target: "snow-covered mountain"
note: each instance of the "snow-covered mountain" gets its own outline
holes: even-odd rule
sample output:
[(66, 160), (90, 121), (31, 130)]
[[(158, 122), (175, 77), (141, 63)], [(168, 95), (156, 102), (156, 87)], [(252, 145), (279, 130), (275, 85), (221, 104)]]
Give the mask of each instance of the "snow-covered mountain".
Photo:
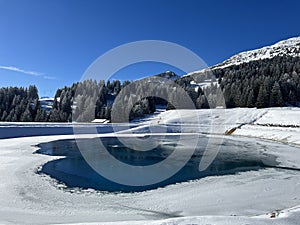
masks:
[(192, 72), (184, 76), (186, 76), (193, 75), (207, 70), (220, 69), (228, 67), (233, 65), (237, 65), (248, 62), (253, 61), (272, 58), (276, 56), (285, 56), (300, 57), (300, 35), (299, 37), (295, 37), (280, 41), (272, 45), (253, 50), (245, 51), (237, 54), (224, 61), (209, 68), (204, 69), (197, 71)]
[(167, 71), (165, 72), (160, 74), (154, 75), (162, 78), (164, 78), (169, 79), (174, 81), (175, 80), (181, 77), (179, 76), (173, 72), (171, 71)]
[(220, 68), (224, 68), (233, 65), (238, 65), (242, 63), (246, 63), (252, 61), (270, 58), (272, 58), (276, 56), (284, 56), (286, 55), (296, 57), (300, 57), (300, 36), (278, 42), (270, 46), (266, 46), (262, 48), (248, 51), (242, 52), (231, 57), (223, 62), (212, 67), (211, 69)]
[[(46, 110), (47, 114), (49, 114), (52, 108), (54, 102), (54, 98), (46, 97), (41, 97), (39, 100), (40, 107), (45, 110)], [(59, 101), (59, 98), (57, 98), (57, 101)]]

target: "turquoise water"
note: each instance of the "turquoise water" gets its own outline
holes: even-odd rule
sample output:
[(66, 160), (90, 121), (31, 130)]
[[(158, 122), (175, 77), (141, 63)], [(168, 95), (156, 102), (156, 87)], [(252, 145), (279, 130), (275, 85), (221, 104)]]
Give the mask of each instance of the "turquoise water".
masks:
[[(40, 149), (36, 153), (54, 156), (66, 156), (63, 158), (54, 160), (46, 163), (38, 173), (46, 174), (70, 187), (91, 188), (102, 191), (117, 192), (126, 192), (143, 191), (163, 187), (167, 185), (191, 180), (200, 179), (207, 176), (233, 174), (241, 171), (256, 170), (272, 165), (276, 165), (275, 158), (261, 153), (262, 149), (268, 148), (266, 146), (258, 145), (251, 141), (235, 139), (225, 139), (222, 143), (217, 156), (209, 167), (204, 171), (199, 171), (199, 164), (208, 141), (208, 138), (204, 136), (199, 137), (199, 144), (194, 153), (186, 165), (174, 175), (166, 180), (156, 184), (144, 186), (129, 186), (116, 183), (111, 181), (94, 171), (84, 159), (76, 144), (76, 141), (72, 139), (55, 141), (47, 143), (43, 143), (39, 145)], [(162, 144), (151, 150), (143, 152), (130, 149), (122, 144), (117, 138), (112, 137), (100, 138), (108, 152), (118, 160), (131, 165), (138, 166), (145, 166), (154, 164), (160, 162), (170, 155), (176, 146), (178, 136), (157, 136), (156, 139)], [(100, 165), (106, 166), (108, 170), (113, 169), (106, 165), (106, 157), (98, 152), (96, 145), (97, 139), (80, 139), (79, 141), (88, 147), (84, 151), (89, 151)], [(163, 165), (160, 170), (164, 171), (164, 166), (175, 167), (177, 162), (172, 162), (167, 165)], [(130, 174), (125, 174), (125, 176), (130, 176)], [(189, 148), (189, 146), (182, 146), (184, 147)]]

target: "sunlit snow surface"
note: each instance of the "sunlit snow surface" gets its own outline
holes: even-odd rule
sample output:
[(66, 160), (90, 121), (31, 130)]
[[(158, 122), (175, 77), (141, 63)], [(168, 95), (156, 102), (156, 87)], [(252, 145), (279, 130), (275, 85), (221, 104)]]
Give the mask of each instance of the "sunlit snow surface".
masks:
[[(300, 211), (297, 207), (300, 203), (300, 171), (293, 170), (269, 168), (257, 171), (242, 172), (234, 175), (218, 176), (212, 176), (193, 181), (170, 185), (165, 187), (143, 192), (133, 193), (116, 193), (98, 192), (93, 190), (67, 189), (61, 184), (47, 176), (41, 176), (35, 172), (47, 162), (60, 157), (33, 154), (37, 149), (36, 144), (58, 140), (73, 139), (74, 135), (62, 135), (58, 136), (40, 136), (0, 140), (0, 224), (32, 224), (83, 223), (102, 224), (117, 221), (113, 224), (272, 224), (296, 224), (300, 219)], [(258, 129), (267, 128), (270, 135), (278, 128), (261, 126), (262, 123), (273, 123), (277, 116), (276, 109), (256, 110), (233, 109), (226, 111), (226, 118), (225, 125), (214, 131), (222, 133), (226, 129), (248, 123), (236, 131), (236, 135), (240, 135), (253, 136), (260, 136), (261, 132), (253, 132), (246, 126), (252, 126)], [(277, 156), (277, 160), (281, 167), (299, 168), (300, 162), (299, 148), (280, 143), (260, 141), (256, 139), (239, 137), (225, 137), (231, 139), (243, 140), (246, 142), (253, 141), (258, 145), (268, 145), (267, 153)], [(159, 122), (159, 124), (172, 125), (176, 128), (176, 112), (167, 112), (159, 115), (151, 123)], [(192, 132), (195, 127), (193, 114), (186, 111), (185, 122), (189, 127), (185, 132)], [(292, 134), (280, 142), (299, 142), (300, 137), (298, 128), (293, 128)], [(205, 125), (210, 116), (216, 116), (218, 112), (209, 113), (203, 110), (198, 110), (199, 117), (203, 118), (202, 123), (207, 132)], [(281, 109), (286, 111), (286, 117), (296, 121), (291, 123), (296, 124), (300, 119), (295, 114), (295, 110)], [(137, 134), (147, 127), (147, 121), (140, 127), (133, 128)], [(291, 130), (292, 128), (280, 127), (282, 134), (285, 129)], [(273, 211), (277, 218), (270, 218)], [(293, 111), (293, 116), (289, 117), (289, 111)], [(281, 125), (291, 121), (280, 121)], [(269, 136), (261, 136), (267, 140)], [(120, 133), (126, 135), (125, 131)]]
[(286, 40), (280, 41), (272, 45), (263, 47), (258, 49), (251, 50), (242, 52), (239, 53), (234, 55), (228, 59), (216, 65), (209, 68), (203, 69), (199, 71), (194, 71), (184, 76), (187, 76), (197, 74), (201, 72), (217, 69), (220, 69), (228, 67), (234, 65), (239, 65), (243, 63), (247, 63), (253, 61), (266, 59), (270, 59), (277, 56), (285, 56), (300, 57), (300, 37), (294, 37)]

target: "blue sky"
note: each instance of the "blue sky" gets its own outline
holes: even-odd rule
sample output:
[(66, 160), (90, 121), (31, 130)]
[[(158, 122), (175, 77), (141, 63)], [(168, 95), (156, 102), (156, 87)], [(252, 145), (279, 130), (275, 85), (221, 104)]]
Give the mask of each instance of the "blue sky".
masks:
[[(239, 52), (268, 45), (283, 39), (300, 35), (299, 20), (300, 1), (232, 0), (220, 1), (208, 0), (110, 0), (106, 1), (96, 0), (17, 0), (0, 0), (0, 86), (27, 86), (35, 83), (39, 89), (40, 96), (52, 96), (56, 89), (80, 80), (87, 67), (98, 57), (113, 48), (129, 42), (143, 40), (162, 40), (176, 43), (189, 49), (198, 54), (209, 66), (218, 63)], [(146, 63), (126, 68), (118, 74), (123, 79), (132, 79), (136, 77), (158, 73), (168, 70), (180, 71), (166, 65), (151, 63)]]

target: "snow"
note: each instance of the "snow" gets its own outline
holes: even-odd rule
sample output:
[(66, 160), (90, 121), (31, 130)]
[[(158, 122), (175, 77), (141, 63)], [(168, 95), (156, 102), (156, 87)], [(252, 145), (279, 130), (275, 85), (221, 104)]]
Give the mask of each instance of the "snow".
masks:
[(256, 60), (271, 58), (278, 56), (289, 55), (295, 57), (299, 57), (300, 55), (300, 37), (294, 37), (289, 39), (278, 42), (270, 46), (267, 46), (259, 49), (242, 52), (231, 57), (223, 62), (212, 67), (212, 69), (219, 69), (227, 67), (233, 65), (238, 65), (244, 63), (245, 63)]
[[(43, 97), (39, 99), (39, 103), (42, 109), (45, 109), (48, 114), (49, 114), (52, 108), (55, 98), (45, 97)], [(59, 102), (60, 101), (60, 97), (59, 97), (55, 99)]]
[[(73, 136), (54, 136), (50, 137), (24, 138), (5, 140), (1, 140), (0, 163), (1, 178), (0, 195), (0, 222), (4, 223), (9, 222), (15, 224), (23, 223), (30, 224), (65, 223), (82, 223), (95, 222), (99, 223), (107, 221), (137, 221), (135, 222), (126, 222), (122, 224), (151, 224), (166, 224), (170, 222), (186, 224), (190, 222), (199, 224), (204, 223), (232, 224), (242, 222), (256, 222), (273, 221), (269, 218), (256, 218), (257, 215), (269, 214), (275, 210), (288, 208), (295, 205), (300, 204), (299, 196), (300, 192), (299, 173), (294, 171), (279, 171), (272, 169), (246, 172), (235, 175), (216, 177), (209, 177), (199, 180), (171, 185), (166, 187), (139, 193), (117, 194), (101, 193), (91, 190), (82, 192), (77, 189), (69, 192), (58, 188), (56, 183), (47, 176), (41, 177), (33, 172), (37, 167), (53, 157), (41, 155), (31, 155), (32, 151), (36, 149), (33, 145), (42, 142), (60, 139), (71, 138)], [(276, 218), (275, 221), (284, 223), (289, 220), (290, 216)], [(164, 221), (154, 221), (182, 215), (187, 218), (175, 218)], [(121, 224), (120, 222), (114, 224)]]
[(300, 35), (299, 37), (295, 37), (280, 41), (272, 45), (263, 47), (258, 49), (246, 51), (239, 53), (220, 63), (211, 67), (192, 72), (185, 75), (183, 76), (189, 76), (197, 74), (204, 72), (208, 72), (215, 69), (220, 69), (228, 67), (233, 65), (237, 65), (257, 60), (268, 59), (272, 58), (276, 56), (282, 56), (286, 55), (294, 57), (300, 57)]
[[(212, 225), (210, 224), (219, 225), (247, 224), (271, 225), (278, 225), (297, 224), (300, 218), (298, 213), (300, 212), (299, 208), (293, 208), (285, 211), (280, 211), (277, 219), (271, 219), (269, 214), (265, 216), (255, 217), (231, 216), (232, 217), (218, 216), (184, 217), (174, 219), (174, 218), (170, 219), (155, 221), (137, 221), (117, 222), (113, 222), (101, 223), (103, 225), (124, 225), (128, 224), (135, 225), (190, 225)], [(88, 225), (98, 225), (99, 223), (88, 223)], [(75, 225), (83, 225), (83, 223), (78, 223)]]
[(248, 124), (236, 130), (235, 135), (239, 135), (252, 137), (256, 137), (269, 140), (278, 141), (289, 144), (300, 145), (300, 108), (271, 108), (266, 110), (266, 113), (260, 118), (252, 124)]
[[(157, 117), (150, 121), (150, 124), (146, 123), (144, 124), (152, 125), (156, 124), (163, 125), (170, 127), (181, 127), (181, 132), (200, 133), (205, 133), (224, 134), (226, 130), (246, 124), (252, 123), (256, 120), (264, 115), (268, 111), (264, 109), (249, 108), (245, 108), (225, 109), (219, 108), (217, 109), (210, 109), (188, 110), (171, 110), (161, 113)], [(134, 129), (145, 129), (142, 127), (138, 127)]]
[(110, 121), (106, 119), (94, 119), (94, 120), (90, 122), (95, 123), (107, 123)]
[(265, 115), (256, 122), (256, 124), (266, 124), (275, 125), (294, 126), (300, 126), (300, 108), (273, 108), (268, 110), (267, 109), (267, 114)]
[[(74, 135), (61, 135), (59, 136), (44, 136), (4, 139), (0, 140), (0, 224), (119, 224), (161, 224), (231, 224), (297, 224), (300, 219), (300, 175), (299, 171), (271, 168), (255, 171), (241, 172), (235, 175), (213, 176), (197, 180), (170, 185), (166, 187), (138, 193), (106, 193), (93, 190), (68, 189), (49, 177), (34, 173), (42, 164), (59, 157), (54, 157), (32, 153), (37, 149), (36, 145), (40, 143), (63, 139), (72, 139)], [(163, 112), (133, 128), (138, 132), (148, 131), (147, 126), (154, 126), (168, 127), (173, 131), (179, 128), (181, 132), (206, 132), (221, 136), (228, 128), (239, 127), (231, 136), (223, 136), (229, 139), (256, 143), (258, 148), (264, 149), (267, 145), (267, 153), (276, 156), (282, 167), (300, 168), (300, 154), (295, 153), (300, 148), (276, 142), (267, 142), (257, 139), (241, 136), (261, 137), (267, 139), (271, 135), (277, 141), (282, 141), (278, 132), (288, 132), (290, 136), (285, 138), (286, 142), (296, 145), (299, 141), (300, 137), (298, 128), (276, 127), (280, 125), (298, 125), (300, 119), (297, 115), (300, 111), (296, 108), (269, 109), (223, 109), (201, 110), (175, 110)], [(214, 129), (209, 128), (208, 124), (213, 124)], [(277, 126), (263, 126), (270, 123)], [(14, 128), (19, 128), (22, 124), (17, 124)], [(277, 217), (270, 218), (273, 212)], [(257, 129), (252, 131), (249, 127)]]
[(271, 127), (267, 127), (252, 125), (247, 125), (243, 127), (242, 128), (235, 131), (234, 135), (239, 135), (244, 136), (255, 137), (264, 139), (268, 140), (284, 142), (284, 143), (300, 145), (300, 129), (298, 128), (289, 128)]
[(203, 88), (202, 89), (202, 90), (208, 87), (211, 87), (213, 85), (217, 85), (218, 87), (218, 82), (214, 81), (216, 82), (212, 82), (211, 79), (207, 79), (209, 80), (205, 80), (204, 82), (196, 83), (196, 82), (192, 80), (190, 83), (190, 85), (194, 87), (195, 92), (198, 92), (199, 87)]
[[(228, 130), (234, 128), (238, 128), (234, 133), (234, 135), (241, 136), (255, 137), (274, 141), (278, 141), (291, 144), (300, 145), (300, 108), (287, 107), (283, 108), (270, 108), (266, 109), (246, 108), (222, 109), (215, 109), (209, 110), (205, 109), (201, 110), (172, 110), (164, 112), (159, 115), (151, 121), (151, 124), (158, 124), (173, 127), (183, 125), (185, 126), (179, 131), (192, 133), (195, 132), (206, 133), (223, 134)], [(134, 129), (141, 132), (147, 128), (141, 126)]]

